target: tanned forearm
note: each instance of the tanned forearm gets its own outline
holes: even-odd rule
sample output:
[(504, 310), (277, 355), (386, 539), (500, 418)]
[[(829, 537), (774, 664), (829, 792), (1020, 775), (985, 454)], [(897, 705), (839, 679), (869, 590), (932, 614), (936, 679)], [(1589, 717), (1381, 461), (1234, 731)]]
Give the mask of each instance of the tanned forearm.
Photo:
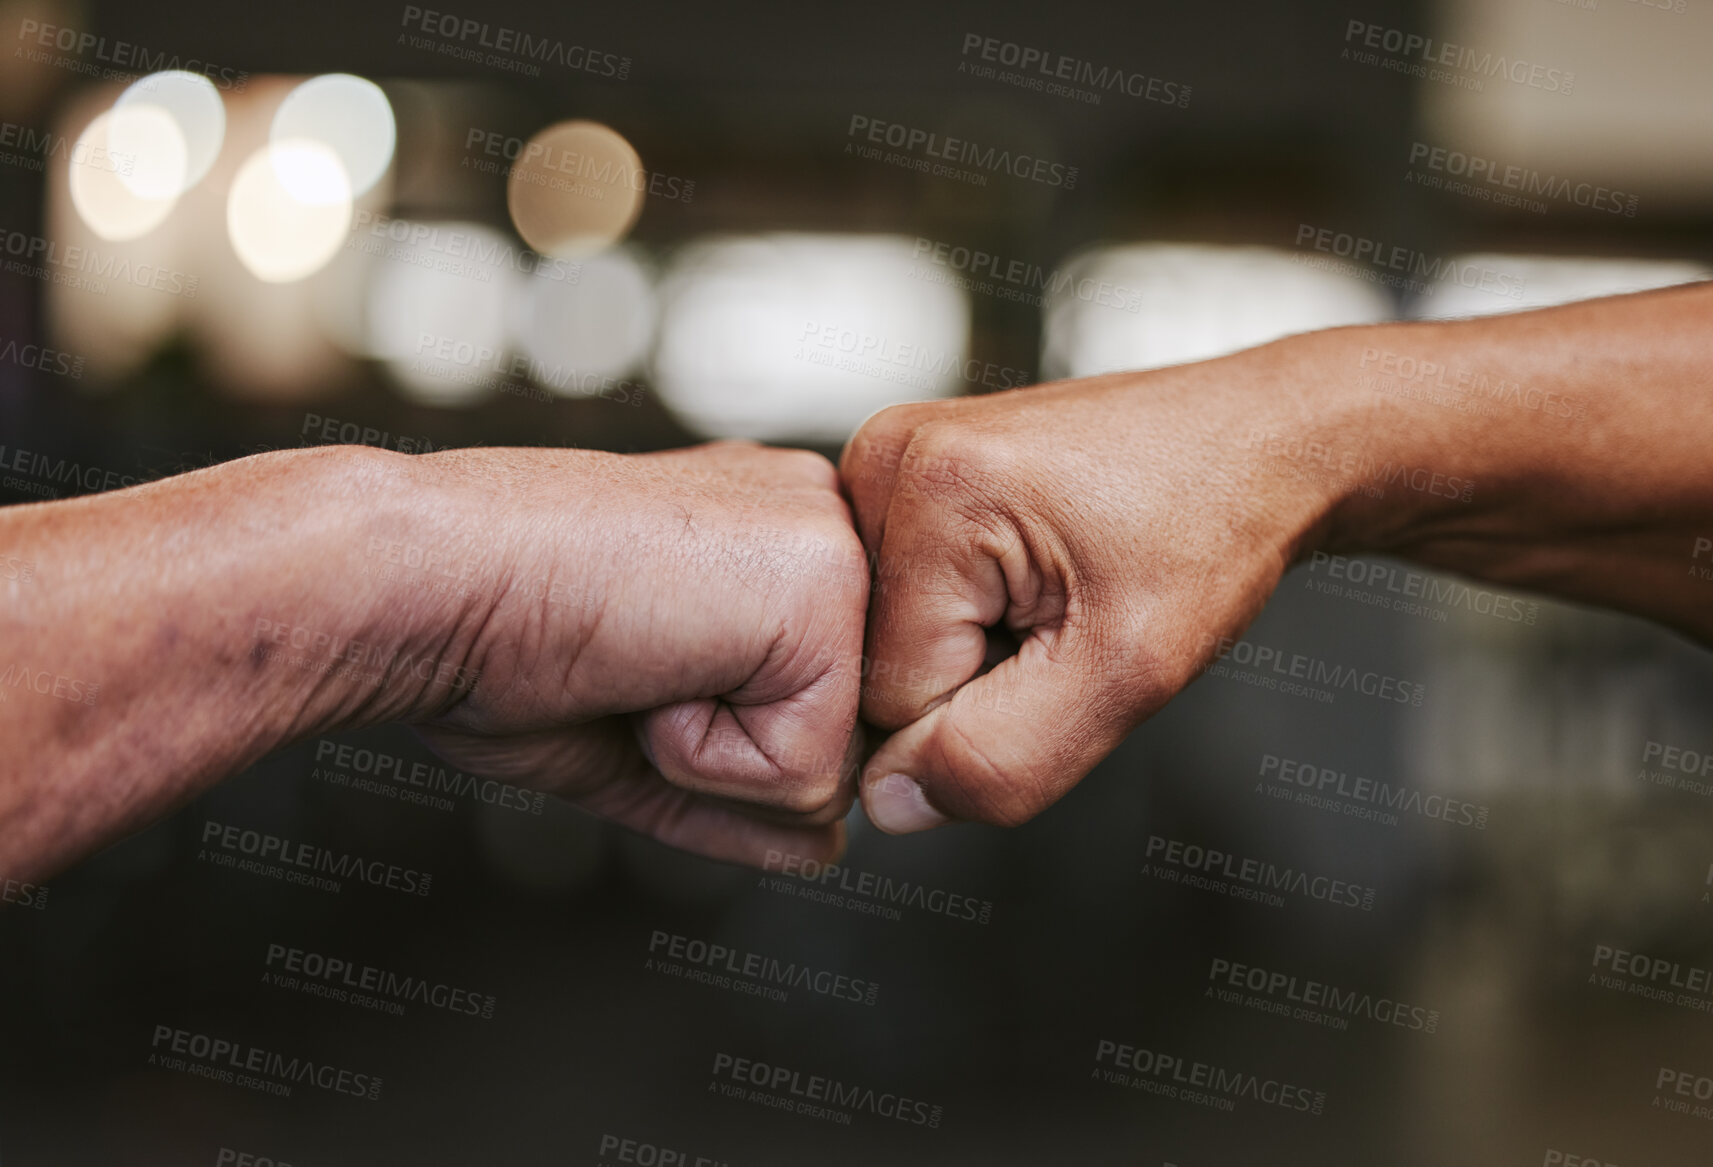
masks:
[[(1555, 309), (1465, 321), (1337, 330), (1284, 342), (1344, 400), (1348, 432), (1367, 457), (1360, 480), (1381, 490), (1346, 490), (1319, 536), (1324, 548), (1384, 551), (1479, 578), (1632, 611), (1713, 642), (1713, 579), (1713, 514), (1713, 284), (1584, 302)], [(1415, 477), (1375, 480), (1406, 466)]]

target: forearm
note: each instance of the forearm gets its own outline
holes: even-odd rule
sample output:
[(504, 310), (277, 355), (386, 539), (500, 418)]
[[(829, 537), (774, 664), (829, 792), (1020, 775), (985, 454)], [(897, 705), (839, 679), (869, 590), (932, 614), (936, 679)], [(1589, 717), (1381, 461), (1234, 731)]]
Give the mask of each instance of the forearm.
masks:
[(442, 548), (450, 541), (443, 513), (404, 480), (400, 456), (346, 448), (264, 455), (114, 494), (0, 510), (0, 550), (31, 566), (29, 578), (0, 582), (9, 593), (0, 614), (0, 735), (10, 746), (0, 757), (0, 858), (10, 875), (39, 875), (116, 836), (300, 735), (426, 714), (452, 703), (473, 682), (459, 657), (480, 601), (474, 588), (424, 586), (430, 577), (400, 575), (401, 549)]
[(1713, 285), (1698, 286), (1492, 318), (1337, 330), (1282, 343), (1320, 377), (1340, 422), (1335, 440), (1356, 456), (1311, 547), (1384, 551), (1472, 576), (1630, 610), (1713, 640), (1713, 584), (1694, 569), (1713, 565), (1713, 404)]

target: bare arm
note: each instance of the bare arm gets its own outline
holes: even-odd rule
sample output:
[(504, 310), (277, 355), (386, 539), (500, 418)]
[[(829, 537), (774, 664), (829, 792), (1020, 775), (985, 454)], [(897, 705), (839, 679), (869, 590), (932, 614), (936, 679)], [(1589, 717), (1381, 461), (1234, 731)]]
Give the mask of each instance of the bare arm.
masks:
[[(864, 772), (864, 802), (880, 826), (908, 832), (957, 818), (1006, 823), (1027, 820), (1073, 785), (1131, 729), (1188, 684), (1254, 619), (1289, 564), (1317, 550), (1380, 550), (1489, 580), (1628, 609), (1713, 641), (1713, 482), (1713, 285), (1696, 286), (1465, 322), (1357, 327), (1295, 337), (1226, 358), (1140, 374), (1118, 374), (951, 402), (895, 407), (870, 420), (848, 446), (841, 466), (863, 538), (879, 566), (867, 637), (874, 675), (863, 691), (864, 716), (895, 732)], [(1004, 624), (1023, 637), (1021, 652), (982, 676), (986, 628)]]
[(354, 447), (267, 454), (114, 494), (0, 510), (0, 555), (21, 566), (0, 590), (0, 878), (39, 878), (297, 737), (392, 720), (416, 721), (455, 765), (562, 795), (667, 841), (721, 857), (754, 860), (770, 845), (815, 855), (837, 849), (849, 782), (866, 571), (829, 464), (809, 454), (719, 445), (646, 458), (557, 450), (475, 450), (412, 458)]
[[(1479, 578), (1632, 611), (1713, 643), (1713, 584), (1694, 568), (1713, 564), (1713, 284), (1698, 286), (1580, 303), (1549, 310), (1467, 321), (1324, 334), (1325, 360), (1348, 362), (1353, 341), (1364, 373), (1379, 373), (1388, 351), (1438, 365), (1446, 373), (1380, 377), (1377, 389), (1359, 381), (1355, 390), (1373, 398), (1373, 442), (1390, 456), (1472, 481), (1468, 502), (1407, 489), (1391, 504), (1356, 491), (1337, 504), (1324, 541), (1332, 545), (1386, 551)], [(1462, 388), (1436, 404), (1405, 395), (1428, 384)], [(1478, 412), (1458, 407), (1459, 400), (1484, 404)]]

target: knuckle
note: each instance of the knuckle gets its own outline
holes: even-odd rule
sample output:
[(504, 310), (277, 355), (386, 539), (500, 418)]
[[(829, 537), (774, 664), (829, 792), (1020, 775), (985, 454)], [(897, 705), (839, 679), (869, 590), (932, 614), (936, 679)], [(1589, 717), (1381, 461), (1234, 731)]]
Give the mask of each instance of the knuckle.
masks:
[(776, 451), (777, 456), (785, 460), (788, 465), (802, 477), (830, 491), (836, 491), (838, 483), (836, 467), (823, 455), (811, 450), (791, 449)]
[(870, 584), (868, 559), (859, 538), (843, 515), (814, 518), (800, 527), (790, 541), (789, 563), (781, 573), (800, 599), (817, 606), (830, 604), (836, 610), (863, 612), (866, 608)]
[(938, 501), (953, 501), (990, 496), (1004, 492), (1005, 484), (1017, 474), (1017, 459), (1008, 443), (989, 438), (956, 421), (931, 422), (918, 428), (902, 455), (899, 472), (901, 485), (910, 493)]
[(916, 427), (926, 419), (928, 407), (918, 404), (900, 404), (885, 407), (866, 420), (847, 443), (841, 457), (840, 468), (847, 482), (860, 482), (873, 477), (882, 477), (896, 470), (903, 451)]
[(835, 764), (830, 766), (825, 757), (805, 756), (776, 761), (781, 781), (777, 791), (776, 803), (781, 809), (797, 815), (813, 816), (837, 807), (842, 798), (848, 802), (847, 785)]

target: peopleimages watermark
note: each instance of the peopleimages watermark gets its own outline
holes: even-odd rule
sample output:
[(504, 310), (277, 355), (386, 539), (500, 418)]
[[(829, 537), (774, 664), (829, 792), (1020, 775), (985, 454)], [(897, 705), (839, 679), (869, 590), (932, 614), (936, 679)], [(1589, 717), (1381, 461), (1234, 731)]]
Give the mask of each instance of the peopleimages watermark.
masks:
[(609, 80), (627, 80), (633, 60), (628, 56), (492, 24), (485, 21), (407, 4), (403, 9), (397, 44), (536, 78), (542, 75), (544, 64)]
[(450, 448), (435, 443), (427, 437), (393, 434), (380, 428), (306, 411), (299, 435), (300, 442), (319, 444), (340, 444), (363, 445), (410, 454), (424, 453)]
[(0, 904), (15, 905), (20, 908), (43, 910), (48, 906), (49, 886), (0, 876)]
[(989, 924), (994, 904), (988, 901), (925, 886), (907, 879), (898, 880), (836, 863), (825, 863), (815, 859), (770, 849), (766, 854), (763, 870), (792, 878), (762, 877), (762, 885), (770, 890), (895, 921), (903, 919), (899, 907), (909, 907), (954, 919), (980, 924)]
[(30, 583), (34, 580), (37, 567), (35, 561), (22, 559), (16, 555), (0, 554), (0, 582)]
[(958, 72), (1024, 89), (1096, 105), (1100, 105), (1106, 92), (1185, 109), (1191, 98), (1191, 86), (1141, 72), (1101, 65), (1055, 52), (973, 32), (964, 33)]
[(1518, 381), (1461, 366), (1452, 366), (1387, 349), (1366, 346), (1358, 357), (1358, 386), (1402, 400), (1419, 401), (1463, 413), (1489, 417), (1499, 416), (1502, 408), (1520, 409), (1551, 418), (1583, 420), (1587, 415), (1586, 402), (1554, 390), (1525, 385)]
[(1098, 1040), (1090, 1078), (1141, 1092), (1228, 1112), (1234, 1111), (1239, 1103), (1247, 1101), (1317, 1116), (1325, 1111), (1326, 1092), (1302, 1085), (1154, 1050), (1111, 1039)]
[(122, 40), (114, 40), (68, 26), (48, 23), (33, 19), (23, 19), (20, 23), (17, 40), (31, 42), (34, 47), (15, 49), (14, 54), (34, 63), (50, 65), (101, 80), (129, 80), (140, 74), (153, 74), (165, 71), (182, 71), (202, 75), (219, 90), (243, 91), (249, 77), (248, 73), (193, 58), (153, 51), (142, 45)]
[(1713, 1089), (1713, 1074), (1704, 1074), (1682, 1069), (1662, 1066), (1658, 1070), (1654, 1083), (1655, 1095), (1652, 1105), (1668, 1112), (1709, 1121), (1713, 1121)]
[(1219, 849), (1150, 834), (1145, 853), (1150, 862), (1144, 865), (1143, 873), (1175, 883), (1276, 907), (1285, 906), (1285, 895), (1294, 895), (1333, 906), (1372, 911), (1378, 889), (1337, 878), (1259, 859), (1231, 854)]
[[(689, 203), (694, 199), (696, 180), (650, 171), (643, 167), (626, 165), (608, 153), (593, 155), (565, 148), (550, 141), (529, 140), (473, 126), (466, 131), (463, 167), (508, 178), (517, 175), (518, 180), (601, 201), (609, 189), (620, 189), (664, 200)], [(486, 157), (472, 158), (473, 149)]]
[(41, 236), (0, 226), (0, 257), (4, 257), (3, 272), (53, 283), (98, 295), (106, 295), (108, 283), (125, 284), (189, 298), (197, 296), (199, 278), (174, 269), (104, 253), (94, 248), (77, 245), (64, 245)]
[(1462, 611), (1511, 623), (1535, 625), (1539, 612), (1538, 603), (1399, 565), (1346, 557), (1317, 550), (1313, 552), (1304, 581), (1305, 588), (1327, 596), (1426, 619), (1435, 623), (1448, 623), (1451, 611)]
[(474, 689), (481, 673), (452, 662), (399, 648), (352, 639), (342, 634), (258, 616), (255, 623), (252, 656), (259, 661), (277, 663), (304, 671), (321, 673), (331, 678), (349, 680), (377, 687), (405, 677), (466, 692)]
[(837, 1079), (718, 1051), (714, 1057), (710, 1087), (722, 1095), (842, 1125), (850, 1125), (857, 1113), (922, 1127), (937, 1128), (942, 1120), (943, 1107), (896, 1092), (843, 1082)]
[(1436, 1033), (1441, 1018), (1438, 1010), (1410, 1004), (1385, 996), (1345, 989), (1329, 983), (1214, 956), (1210, 964), (1207, 978), (1209, 985), (1204, 994), (1223, 1003), (1345, 1031), (1353, 1019), (1430, 1035)]
[(1495, 79), (1566, 96), (1572, 93), (1576, 73), (1562, 68), (1460, 44), (1352, 18), (1347, 22), (1341, 58), (1473, 91), (1484, 91), (1487, 81)]
[(1065, 190), (1075, 189), (1080, 168), (1024, 152), (979, 143), (929, 130), (854, 113), (849, 119), (845, 152), (860, 158), (882, 162), (939, 177), (947, 177), (978, 186), (986, 186), (991, 175), (1005, 175)]
[(994, 390), (1018, 387), (1031, 383), (1027, 371), (965, 356), (960, 352), (944, 351), (925, 344), (913, 344), (823, 321), (805, 320), (801, 326), (794, 358), (816, 365), (853, 372), (927, 391), (949, 376)]
[(1468, 260), (1432, 255), (1416, 248), (1300, 222), (1294, 244), (1300, 249), (1305, 246), (1345, 262), (1319, 261), (1296, 253), (1292, 261), (1339, 271), (1361, 279), (1426, 295), (1432, 294), (1436, 283), (1450, 283), (1512, 299), (1521, 299), (1526, 289), (1525, 277)]
[(198, 859), (222, 867), (336, 894), (343, 890), (343, 880), (352, 879), (365, 885), (425, 897), (432, 888), (432, 874), (377, 859), (373, 859), (214, 820), (205, 820)]
[(660, 1143), (612, 1133), (603, 1132), (599, 1142), (597, 1167), (619, 1167), (624, 1164), (639, 1167), (732, 1167), (728, 1161), (687, 1151)]
[[(1704, 796), (1713, 796), (1713, 751), (1699, 751), (1649, 739), (1644, 745), (1641, 762), (1643, 769), (1636, 775), (1639, 781)], [(1658, 768), (1648, 768), (1651, 762)]]
[(644, 969), (778, 1002), (787, 1001), (790, 989), (831, 999), (873, 1006), (880, 988), (875, 982), (732, 947), (658, 929), (651, 931)]
[[(1273, 646), (1208, 634), (1203, 638), (1202, 651), (1213, 650), (1213, 659), (1204, 671), (1208, 675), (1232, 678), (1258, 687), (1328, 703), (1334, 701), (1338, 691), (1344, 690), (1383, 702), (1421, 706), (1425, 698), (1425, 684), (1300, 653), (1286, 652)], [(1254, 671), (1233, 670), (1230, 665), (1253, 667)]]
[(434, 594), (467, 598), (483, 590), (476, 581), (487, 569), (483, 559), (465, 554), (455, 554), (412, 542), (371, 535), (367, 541), (365, 558), (358, 574), (405, 585)]
[(83, 463), (79, 461), (0, 444), (0, 474), (8, 475), (0, 483), (10, 488), (47, 497), (58, 497), (59, 492), (50, 485), (73, 486), (87, 492), (105, 491), (135, 485), (144, 480), (141, 476)]
[(1374, 500), (1384, 498), (1389, 487), (1399, 487), (1421, 494), (1467, 503), (1472, 499), (1475, 480), (1408, 463), (1378, 459), (1363, 449), (1340, 449), (1320, 441), (1259, 429), (1251, 429), (1239, 445), (1242, 449), (1258, 451), (1269, 461), (1271, 471), (1296, 480), (1348, 487)]
[(410, 370), (447, 381), (547, 402), (576, 397), (611, 401), (616, 404), (641, 407), (646, 387), (633, 380), (589, 372), (498, 347), (476, 344), (464, 339), (420, 331)]
[(326, 1062), (285, 1054), (258, 1046), (164, 1024), (155, 1025), (147, 1064), (287, 1098), (300, 1085), (371, 1101), (379, 1100), (383, 1081), (379, 1076), (345, 1069)]
[(471, 230), (408, 220), (365, 208), (356, 211), (345, 247), (370, 256), (485, 283), (492, 282), (497, 272), (511, 271), (536, 279), (573, 284), (581, 282), (581, 262), (542, 255), (486, 230)]
[(1484, 831), (1491, 813), (1486, 806), (1438, 794), (1427, 794), (1410, 786), (1379, 781), (1321, 764), (1315, 764), (1268, 753), (1260, 758), (1256, 791), (1344, 816), (1396, 826), (1402, 813)]
[(1065, 269), (1049, 269), (1032, 262), (1004, 258), (988, 251), (918, 237), (914, 243), (909, 277), (923, 282), (955, 287), (965, 291), (1023, 303), (1038, 308), (1044, 306), (1047, 298), (1068, 294), (1077, 300), (1134, 314), (1141, 313), (1142, 293), (1137, 289), (1077, 275)]
[(400, 756), (319, 738), (314, 756), (317, 763), (311, 777), (339, 786), (444, 811), (453, 810), (455, 797), (532, 816), (541, 814), (548, 796), (544, 792), (524, 790), (496, 780), (476, 777), (441, 765), (408, 760)]
[[(1687, 574), (1692, 578), (1704, 580), (1713, 580), (1713, 537), (1697, 536), (1694, 540)], [(1705, 563), (1699, 562), (1705, 554), (1709, 562)]]
[(30, 342), (21, 343), (15, 339), (0, 336), (0, 363), (10, 364), (72, 379), (81, 379), (84, 363), (83, 357)]
[(408, 1005), (415, 1004), (453, 1014), (492, 1020), (497, 1002), (494, 996), (423, 977), (399, 974), (359, 962), (279, 943), (268, 943), (261, 983), (394, 1016), (403, 1016)]
[(214, 1167), (294, 1167), (291, 1163), (272, 1156), (257, 1154), (223, 1146), (219, 1148)]
[[(1617, 1165), (1606, 1161), (1600, 1156), (1587, 1156), (1575, 1153), (1568, 1153), (1562, 1150), (1548, 1148), (1540, 1167), (1617, 1167)], [(1591, 5), (1598, 0), (1584, 0)]]
[(1409, 151), (1409, 166), (1421, 168), (1406, 171), (1405, 182), (1543, 214), (1549, 211), (1548, 200), (1628, 218), (1636, 217), (1640, 197), (1596, 184), (1543, 173), (1534, 168), (1502, 163), (1479, 155), (1414, 140)]
[(45, 172), (48, 162), (62, 162), (92, 170), (130, 176), (135, 170), (135, 155), (128, 152), (113, 151), (104, 145), (95, 145), (84, 139), (73, 140), (47, 129), (37, 129), (8, 121), (0, 121), (0, 163), (40, 173)]
[(6, 699), (11, 691), (22, 691), (55, 698), (79, 705), (94, 706), (101, 687), (98, 683), (72, 677), (15, 660), (0, 672), (0, 699)]
[(1594, 947), (1588, 983), (1606, 989), (1701, 1012), (1713, 1012), (1713, 970), (1635, 952), (1598, 942)]

